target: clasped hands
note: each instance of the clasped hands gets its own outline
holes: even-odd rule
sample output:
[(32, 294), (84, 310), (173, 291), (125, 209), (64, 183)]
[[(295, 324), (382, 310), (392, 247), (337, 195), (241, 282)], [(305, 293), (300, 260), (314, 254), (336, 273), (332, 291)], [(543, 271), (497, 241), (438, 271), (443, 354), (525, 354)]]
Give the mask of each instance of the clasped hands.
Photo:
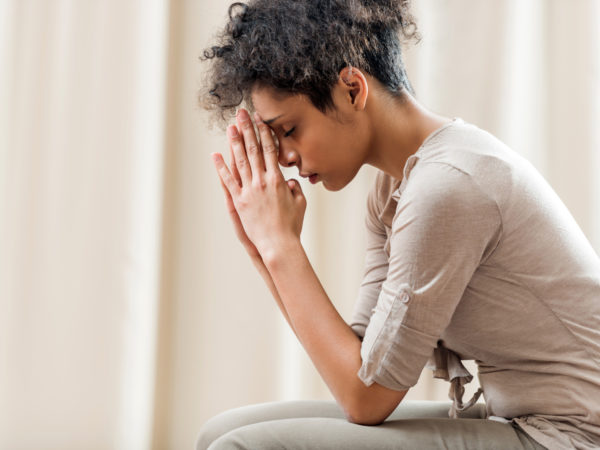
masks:
[(231, 170), (226, 164), (221, 154), (217, 152), (211, 154), (215, 166), (226, 198), (226, 205), (235, 229), (236, 235), (251, 257), (263, 259), (277, 250), (277, 246), (287, 239), (300, 239), (306, 206), (306, 201), (298, 181), (294, 179), (285, 180), (278, 163), (278, 148), (274, 140), (271, 128), (261, 120), (257, 112), (254, 117), (259, 131), (260, 143), (257, 138), (251, 118), (245, 109), (239, 109), (236, 118), (237, 125), (230, 125), (227, 130), (229, 144)]

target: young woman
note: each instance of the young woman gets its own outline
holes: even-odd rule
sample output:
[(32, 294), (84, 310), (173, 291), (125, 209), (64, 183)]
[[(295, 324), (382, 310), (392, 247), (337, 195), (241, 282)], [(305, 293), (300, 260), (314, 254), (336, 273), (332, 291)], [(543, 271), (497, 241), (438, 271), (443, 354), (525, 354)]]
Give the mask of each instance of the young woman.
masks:
[[(228, 166), (219, 152), (211, 154), (237, 235), (266, 282), (285, 317), (334, 396), (336, 402), (285, 402), (257, 405), (225, 412), (203, 426), (196, 448), (290, 448), (415, 448), (600, 449), (600, 261), (569, 212), (533, 166), (490, 134), (458, 118), (445, 118), (426, 109), (415, 99), (401, 59), (401, 38), (419, 38), (406, 1), (343, 0), (257, 0), (230, 6), (229, 21), (217, 44), (203, 56), (212, 63), (204, 103), (225, 117), (244, 102), (255, 115), (240, 107), (234, 123), (227, 128), (231, 158)], [(314, 272), (299, 240), (307, 201), (297, 180), (284, 180), (278, 165), (297, 166), (300, 175), (334, 192), (346, 187), (365, 163), (380, 169), (366, 204), (367, 249), (366, 266), (352, 323), (348, 325), (336, 311)], [(451, 401), (443, 411), (438, 404), (401, 401), (426, 366), (450, 383)], [(469, 402), (463, 403), (464, 386), (473, 378), (460, 361), (476, 359), (481, 388)], [(474, 404), (482, 392), (486, 405)]]

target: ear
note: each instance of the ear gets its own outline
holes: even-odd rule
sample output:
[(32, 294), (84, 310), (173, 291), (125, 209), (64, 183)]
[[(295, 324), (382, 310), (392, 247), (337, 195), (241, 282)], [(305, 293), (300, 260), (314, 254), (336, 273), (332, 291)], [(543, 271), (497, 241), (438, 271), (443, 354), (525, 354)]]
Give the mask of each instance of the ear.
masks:
[(349, 66), (344, 68), (340, 72), (339, 83), (344, 90), (349, 101), (356, 110), (364, 110), (368, 96), (368, 83), (364, 73), (355, 67)]

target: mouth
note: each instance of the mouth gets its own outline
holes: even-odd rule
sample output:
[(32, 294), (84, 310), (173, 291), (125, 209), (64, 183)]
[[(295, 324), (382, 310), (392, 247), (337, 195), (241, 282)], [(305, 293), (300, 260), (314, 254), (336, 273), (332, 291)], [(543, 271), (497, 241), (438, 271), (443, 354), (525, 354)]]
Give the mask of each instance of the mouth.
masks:
[(318, 174), (316, 173), (303, 173), (299, 172), (299, 175), (304, 178), (308, 178), (309, 180), (312, 184), (316, 183), (318, 176)]

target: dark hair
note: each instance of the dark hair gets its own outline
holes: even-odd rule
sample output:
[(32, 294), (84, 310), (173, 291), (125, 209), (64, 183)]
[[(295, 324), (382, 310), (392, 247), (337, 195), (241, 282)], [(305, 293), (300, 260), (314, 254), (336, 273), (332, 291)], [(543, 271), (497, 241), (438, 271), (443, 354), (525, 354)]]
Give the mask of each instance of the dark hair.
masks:
[(403, 89), (414, 92), (407, 78), (402, 58), (400, 33), (405, 39), (420, 38), (413, 16), (409, 13), (409, 0), (251, 0), (247, 3), (233, 3), (229, 8), (229, 21), (218, 37), (218, 44), (205, 51), (201, 60), (211, 60), (204, 89), (200, 94), (200, 103), (206, 109), (219, 112), (222, 119), (226, 120), (226, 115), (234, 113), (237, 106), (244, 102), (250, 104), (250, 91), (256, 85), (266, 86), (287, 94), (305, 94), (322, 113), (334, 106), (331, 91), (338, 79), (340, 70), (349, 65), (356, 67), (374, 77), (394, 95), (401, 96)]

